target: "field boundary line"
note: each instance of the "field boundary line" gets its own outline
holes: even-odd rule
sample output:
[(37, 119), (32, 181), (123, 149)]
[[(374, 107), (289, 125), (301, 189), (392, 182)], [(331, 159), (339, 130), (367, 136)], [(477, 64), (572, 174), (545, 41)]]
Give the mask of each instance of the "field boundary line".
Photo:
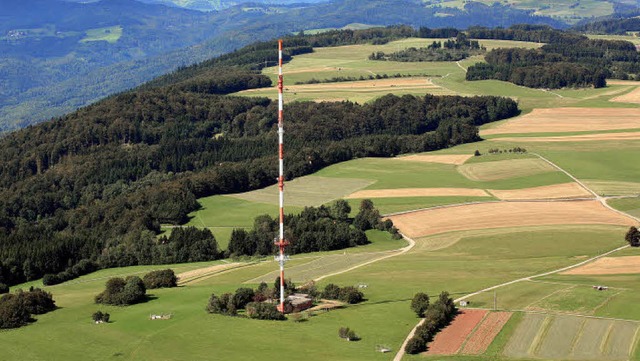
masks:
[(547, 335), (552, 323), (556, 320), (556, 315), (546, 315), (528, 350), (527, 349), (527, 353), (531, 356), (536, 356), (540, 350), (543, 342)]
[(601, 354), (605, 354), (606, 348), (608, 344), (611, 337), (611, 334), (613, 330), (614, 324), (612, 321), (607, 330), (607, 331), (606, 335), (601, 342), (600, 347), (599, 346)]
[[(567, 288), (562, 288), (552, 292), (541, 298), (537, 300), (536, 300), (529, 304), (525, 306), (525, 310), (544, 300), (554, 295), (567, 290), (571, 290), (577, 287), (577, 286), (578, 285), (574, 284)], [(530, 282), (534, 282), (535, 281), (529, 280)]]
[(624, 290), (617, 290), (617, 292), (616, 292), (610, 296), (599, 305), (593, 309), (594, 314), (595, 314), (597, 310), (603, 307), (609, 303), (613, 298), (626, 291)]
[(571, 356), (575, 355), (576, 347), (577, 346), (579, 341), (582, 337), (584, 334), (586, 324), (587, 320), (585, 319), (586, 320), (582, 320), (579, 331), (575, 334), (573, 340), (572, 339), (569, 355)]
[(405, 240), (410, 244), (402, 248), (397, 252), (378, 258), (371, 260), (361, 264), (356, 265), (347, 269), (318, 277), (313, 280), (317, 282), (323, 279), (330, 277), (348, 272), (353, 270), (376, 262), (403, 254), (411, 250), (415, 246), (416, 242), (411, 238), (401, 233), (400, 233)]

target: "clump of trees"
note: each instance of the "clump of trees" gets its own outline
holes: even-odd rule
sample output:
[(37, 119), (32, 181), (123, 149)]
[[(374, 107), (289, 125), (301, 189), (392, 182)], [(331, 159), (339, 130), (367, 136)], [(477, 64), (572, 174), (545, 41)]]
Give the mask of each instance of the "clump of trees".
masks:
[(51, 294), (40, 289), (31, 287), (28, 291), (19, 290), (13, 294), (6, 294), (0, 297), (0, 329), (7, 328), (18, 328), (34, 321), (31, 315), (37, 315), (47, 313), (56, 309), (55, 303)]
[(489, 154), (493, 154), (512, 153), (526, 153), (527, 151), (526, 149), (518, 146), (515, 147), (503, 150), (498, 148), (490, 148), (488, 151)]
[(152, 271), (144, 275), (143, 280), (146, 289), (166, 288), (177, 287), (177, 277), (172, 269), (167, 269), (165, 270), (160, 270)]
[(108, 323), (110, 319), (110, 314), (108, 313), (103, 313), (103, 312), (99, 310), (92, 314), (92, 320), (96, 323)]
[(356, 288), (352, 286), (340, 287), (337, 285), (331, 283), (326, 285), (322, 293), (320, 294), (321, 298), (335, 300), (339, 300), (346, 303), (351, 304), (355, 304), (364, 301), (364, 294)]
[[(245, 310), (244, 315), (250, 318), (268, 320), (282, 320), (286, 319), (284, 315), (277, 310), (275, 296), (279, 287), (279, 280), (277, 278), (274, 289), (269, 289), (266, 283), (262, 282), (256, 290), (249, 288), (239, 288), (233, 293), (225, 293), (219, 296), (212, 294), (206, 307), (207, 312), (231, 316), (237, 316), (239, 310)], [(289, 285), (290, 292), (295, 291), (295, 287), (290, 280), (285, 280), (285, 285)]]
[[(375, 228), (391, 232), (395, 238), (401, 237), (391, 220), (381, 221), (379, 212), (370, 200), (362, 201), (359, 212), (354, 219), (352, 228), (349, 216), (351, 209), (349, 203), (344, 200), (338, 200), (329, 207), (323, 205), (318, 207), (305, 207), (299, 215), (288, 215), (285, 219), (285, 237), (290, 243), (288, 250), (291, 254), (335, 250), (368, 244), (369, 241), (364, 231)], [(278, 220), (268, 215), (263, 215), (255, 218), (253, 229), (249, 231), (242, 229), (233, 230), (227, 251), (231, 257), (238, 256), (269, 255), (275, 251), (273, 240), (277, 236), (278, 226)]]
[(139, 303), (146, 300), (146, 289), (144, 281), (136, 276), (130, 276), (125, 279), (118, 277), (109, 279), (106, 283), (106, 289), (95, 297), (95, 302), (103, 304), (116, 305), (124, 306)]
[[(442, 292), (434, 303), (430, 304), (427, 296), (423, 293), (419, 293), (414, 296), (411, 305), (412, 310), (419, 315), (422, 314), (425, 320), (418, 326), (414, 335), (409, 341), (405, 347), (405, 352), (412, 354), (416, 354), (425, 351), (427, 343), (432, 340), (435, 335), (443, 328), (450, 323), (457, 313), (457, 309), (452, 299), (447, 292)], [(426, 310), (422, 311), (426, 303)]]
[(625, 240), (633, 247), (639, 247), (640, 245), (640, 231), (634, 226), (632, 226), (628, 231), (625, 236)]

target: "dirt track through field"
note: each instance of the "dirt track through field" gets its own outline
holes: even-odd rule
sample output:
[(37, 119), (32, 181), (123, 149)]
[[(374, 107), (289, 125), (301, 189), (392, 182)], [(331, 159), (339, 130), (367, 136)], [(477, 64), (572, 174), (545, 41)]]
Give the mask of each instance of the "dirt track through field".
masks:
[(405, 161), (412, 161), (425, 162), (447, 164), (460, 165), (465, 163), (469, 158), (473, 157), (473, 155), (458, 154), (444, 155), (424, 155), (419, 154), (415, 155), (393, 158), (395, 159)]
[(487, 190), (492, 194), (498, 198), (504, 200), (524, 200), (547, 199), (558, 199), (581, 198), (589, 198), (593, 197), (592, 194), (587, 191), (581, 186), (574, 182), (567, 183), (545, 186), (511, 190)]
[(520, 142), (578, 142), (595, 141), (636, 140), (640, 139), (640, 132), (621, 132), (619, 133), (608, 133), (592, 134), (576, 135), (560, 136), (538, 137), (502, 137), (489, 139), (489, 141)]
[(640, 256), (626, 256), (624, 257), (607, 257), (601, 258), (591, 263), (564, 272), (561, 274), (574, 275), (603, 275), (626, 274), (640, 274)]
[(605, 207), (599, 201), (568, 201), (546, 202), (525, 201), (519, 202), (496, 202), (464, 205), (431, 209), (398, 215), (389, 217), (399, 229), (412, 238), (417, 238), (445, 232), (478, 229), (519, 227), (520, 226), (552, 225), (591, 224), (605, 224), (630, 226), (636, 224), (632, 220)]
[(640, 104), (640, 87), (635, 87), (637, 88), (628, 93), (623, 95), (612, 98), (610, 101), (614, 102), (631, 103)]
[(514, 118), (493, 128), (481, 131), (479, 135), (527, 133), (564, 132), (593, 131), (627, 129), (636, 129), (640, 128), (640, 108), (553, 108), (551, 109), (535, 109), (530, 113), (520, 117)]
[(185, 272), (177, 275), (179, 285), (182, 285), (192, 283), (209, 277), (224, 271), (229, 270), (245, 264), (241, 263), (225, 263), (227, 264), (222, 264), (206, 267)]
[(353, 193), (346, 197), (347, 199), (362, 198), (379, 198), (402, 197), (426, 197), (449, 196), (466, 196), (489, 197), (490, 195), (485, 191), (481, 189), (465, 188), (399, 188), (395, 189), (387, 189), (367, 190), (363, 190)]

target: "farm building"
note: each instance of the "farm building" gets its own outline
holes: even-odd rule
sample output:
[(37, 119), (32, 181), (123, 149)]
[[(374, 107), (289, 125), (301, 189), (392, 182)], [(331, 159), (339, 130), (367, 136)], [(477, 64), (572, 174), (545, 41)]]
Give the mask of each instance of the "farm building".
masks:
[(288, 296), (287, 299), (292, 307), (292, 312), (300, 312), (305, 310), (313, 306), (313, 300), (306, 294), (299, 293), (295, 293)]

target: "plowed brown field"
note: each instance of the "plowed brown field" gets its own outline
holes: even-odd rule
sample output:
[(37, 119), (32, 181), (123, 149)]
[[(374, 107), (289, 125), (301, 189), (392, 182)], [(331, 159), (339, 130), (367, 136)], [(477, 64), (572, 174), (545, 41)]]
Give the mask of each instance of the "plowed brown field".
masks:
[(504, 228), (523, 226), (548, 225), (597, 224), (623, 225), (627, 226), (636, 225), (636, 222), (605, 207), (599, 201), (586, 201), (528, 202), (499, 202), (465, 205), (424, 210), (389, 217), (402, 232), (412, 238), (416, 238), (446, 232), (477, 229)]
[(488, 315), (469, 338), (461, 353), (477, 355), (484, 353), (495, 338), (512, 315), (512, 312), (493, 312)]
[(457, 353), (460, 348), (469, 335), (482, 319), (484, 318), (488, 311), (484, 310), (478, 310), (466, 309), (461, 311), (452, 322), (452, 323), (437, 334), (432, 342), (428, 346), (428, 350), (425, 354), (432, 355), (448, 355)]

